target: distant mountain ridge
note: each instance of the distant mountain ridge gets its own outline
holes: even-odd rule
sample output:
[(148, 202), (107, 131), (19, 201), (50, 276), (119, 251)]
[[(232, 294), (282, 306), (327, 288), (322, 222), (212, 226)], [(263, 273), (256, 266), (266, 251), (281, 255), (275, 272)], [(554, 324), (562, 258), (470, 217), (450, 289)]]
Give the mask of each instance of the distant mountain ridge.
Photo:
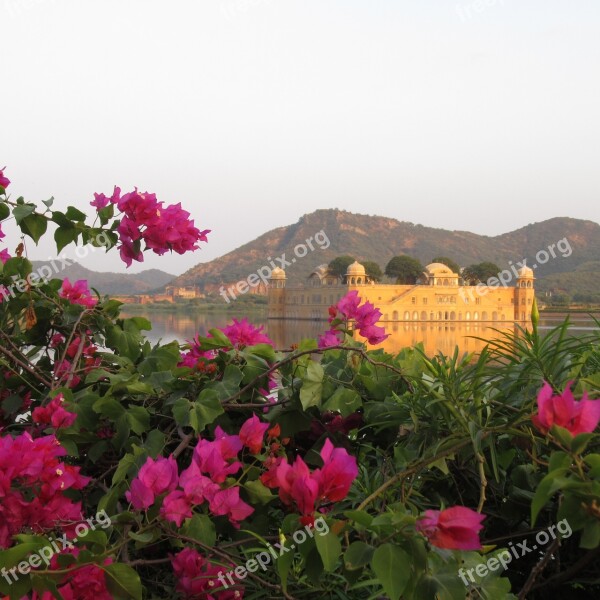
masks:
[[(294, 248), (321, 230), (325, 232), (331, 246), (321, 249), (313, 242), (314, 250), (285, 268), (289, 282), (302, 282), (317, 266), (343, 254), (350, 254), (360, 261), (373, 260), (383, 268), (392, 256), (403, 254), (413, 256), (426, 265), (435, 256), (448, 256), (463, 266), (484, 261), (492, 261), (504, 269), (525, 259), (528, 266), (537, 265), (535, 274), (538, 279), (538, 289), (574, 292), (586, 280), (586, 290), (600, 293), (597, 269), (593, 282), (589, 282), (588, 268), (596, 268), (600, 262), (600, 224), (591, 221), (560, 217), (528, 225), (514, 231), (496, 236), (485, 236), (466, 231), (452, 231), (428, 227), (385, 217), (356, 214), (336, 209), (324, 209), (302, 216), (297, 223), (266, 232), (250, 242), (216, 259), (193, 267), (173, 281), (174, 285), (195, 285), (205, 292), (216, 292), (221, 285), (232, 285), (274, 261), (284, 253), (288, 262), (294, 254)], [(563, 257), (556, 244), (565, 238), (573, 253)], [(549, 258), (545, 264), (537, 264), (536, 254), (541, 251), (548, 252)], [(552, 244), (556, 258), (552, 258), (548, 249)]]
[[(43, 265), (47, 265), (52, 272), (52, 276), (61, 279), (67, 277), (72, 281), (80, 279), (86, 279), (90, 287), (96, 288), (101, 294), (116, 295), (144, 294), (163, 287), (176, 277), (158, 269), (149, 269), (136, 274), (104, 272), (93, 271), (77, 263), (72, 264), (56, 273), (49, 261), (33, 261), (34, 270), (39, 270)], [(60, 261), (55, 261), (56, 267), (61, 268)]]

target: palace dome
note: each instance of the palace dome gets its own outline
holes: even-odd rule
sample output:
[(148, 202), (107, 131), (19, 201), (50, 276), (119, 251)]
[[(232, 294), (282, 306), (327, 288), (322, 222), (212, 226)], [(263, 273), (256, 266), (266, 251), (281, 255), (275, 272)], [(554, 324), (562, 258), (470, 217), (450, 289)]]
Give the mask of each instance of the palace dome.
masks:
[(526, 266), (525, 266), (518, 270), (518, 277), (521, 278), (534, 278), (534, 274), (533, 269), (530, 268)]
[(278, 267), (277, 267), (271, 271), (270, 279), (287, 279), (286, 274), (284, 270)]
[(428, 275), (438, 275), (443, 276), (456, 275), (448, 266), (442, 263), (429, 263), (425, 268), (425, 273)]
[(346, 276), (366, 276), (366, 271), (364, 266), (356, 261), (349, 266), (346, 272)]

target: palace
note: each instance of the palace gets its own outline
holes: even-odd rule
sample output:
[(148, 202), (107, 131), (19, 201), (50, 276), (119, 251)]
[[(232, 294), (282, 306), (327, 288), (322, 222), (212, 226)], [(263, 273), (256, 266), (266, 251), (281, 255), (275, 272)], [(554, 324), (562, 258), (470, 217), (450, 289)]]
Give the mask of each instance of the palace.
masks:
[(287, 277), (284, 270), (277, 268), (272, 271), (269, 282), (268, 295), (268, 319), (299, 319), (325, 321), (328, 317), (328, 308), (351, 290), (358, 290), (360, 298), (375, 305), (382, 313), (381, 322), (472, 321), (495, 322), (524, 322), (530, 320), (534, 294), (534, 277), (532, 269), (523, 266), (518, 272), (515, 287), (488, 285), (466, 286), (461, 284), (460, 276), (442, 263), (429, 263), (415, 285), (378, 284), (370, 280), (362, 264), (355, 262), (348, 267), (344, 282), (330, 274), (326, 265), (319, 266), (309, 277), (305, 285), (287, 286)]

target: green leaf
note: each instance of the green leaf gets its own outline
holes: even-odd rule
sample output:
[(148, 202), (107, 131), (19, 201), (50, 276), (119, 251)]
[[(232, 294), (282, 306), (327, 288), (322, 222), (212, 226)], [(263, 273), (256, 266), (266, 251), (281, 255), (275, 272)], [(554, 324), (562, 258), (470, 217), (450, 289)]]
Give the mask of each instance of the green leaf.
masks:
[(360, 394), (354, 390), (343, 387), (339, 387), (334, 393), (323, 405), (323, 410), (340, 412), (343, 417), (350, 415), (358, 409), (362, 407), (362, 400)]
[(319, 406), (321, 401), (324, 373), (323, 367), (319, 363), (312, 361), (308, 363), (306, 376), (305, 377), (300, 392), (300, 399), (303, 409), (306, 410), (312, 406)]
[(10, 210), (8, 206), (5, 202), (0, 202), (0, 221), (1, 221), (7, 218), (10, 214)]
[(263, 505), (268, 503), (276, 497), (271, 492), (260, 480), (256, 480), (247, 482), (244, 487), (248, 493), (249, 499), (251, 504), (258, 504)]
[(398, 600), (409, 582), (411, 574), (410, 559), (409, 555), (402, 549), (389, 543), (386, 543), (376, 549), (372, 558), (371, 565), (376, 575), (380, 581), (384, 590), (391, 600)]
[(374, 553), (374, 548), (361, 541), (356, 541), (349, 546), (344, 555), (344, 565), (347, 570), (356, 570), (361, 568), (370, 563)]
[(206, 426), (210, 424), (220, 415), (224, 413), (218, 394), (214, 390), (204, 389), (199, 395), (190, 412), (189, 420), (192, 427), (197, 433), (203, 431)]
[(190, 423), (190, 410), (191, 402), (186, 398), (178, 398), (173, 405), (172, 409), (172, 413), (177, 425), (187, 427)]
[(103, 567), (107, 574), (106, 583), (108, 590), (118, 598), (132, 598), (135, 600), (142, 600), (142, 588), (139, 576), (135, 570), (127, 565), (120, 563), (114, 563)]
[(65, 215), (67, 219), (72, 220), (70, 221), (84, 222), (86, 218), (86, 214), (76, 208), (72, 206), (68, 206), (67, 210)]
[(213, 547), (216, 542), (216, 531), (215, 526), (212, 520), (208, 515), (200, 514), (195, 514), (192, 518), (188, 520), (183, 528), (182, 533), (186, 536), (198, 541), (206, 546)]
[(40, 238), (44, 235), (47, 229), (47, 220), (44, 216), (33, 214), (23, 218), (20, 224), (21, 231), (32, 238), (36, 244), (38, 243)]
[(13, 215), (15, 218), (17, 224), (20, 225), (21, 221), (26, 217), (34, 213), (35, 209), (35, 205), (27, 203), (28, 204), (21, 204), (13, 208)]
[[(279, 556), (276, 561), (276, 565), (277, 571), (280, 577), (283, 591), (287, 593), (287, 582), (289, 571), (293, 561), (294, 557), (294, 553), (291, 551), (287, 552), (284, 552), (284, 554)], [(290, 547), (290, 542), (286, 540), (285, 545), (286, 547)]]
[(337, 536), (331, 530), (325, 535), (315, 535), (315, 543), (323, 564), (325, 571), (331, 572), (335, 570), (342, 553), (342, 549), (341, 544)]
[(61, 226), (55, 230), (54, 234), (54, 238), (56, 245), (58, 254), (60, 253), (65, 247), (71, 243), (76, 241), (79, 235), (79, 231), (75, 228), (71, 226)]

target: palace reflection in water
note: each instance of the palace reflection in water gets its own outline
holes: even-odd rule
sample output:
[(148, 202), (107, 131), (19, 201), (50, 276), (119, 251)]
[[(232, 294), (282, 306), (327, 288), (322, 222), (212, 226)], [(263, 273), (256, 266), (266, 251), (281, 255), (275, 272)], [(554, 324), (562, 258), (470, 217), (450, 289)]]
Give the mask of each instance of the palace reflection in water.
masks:
[[(390, 353), (397, 353), (403, 348), (422, 343), (428, 356), (440, 351), (446, 354), (452, 354), (457, 345), (462, 352), (480, 352), (487, 342), (475, 338), (490, 340), (499, 336), (498, 331), (515, 333), (516, 327), (513, 322), (475, 323), (435, 321), (427, 323), (423, 322), (411, 323), (412, 322), (382, 323), (391, 336), (375, 348), (381, 348)], [(226, 326), (235, 317), (241, 320), (242, 316), (213, 312), (199, 313), (191, 315), (179, 313), (161, 313), (157, 312), (146, 315), (152, 323), (153, 329), (148, 333), (148, 337), (153, 343), (161, 339), (163, 343), (176, 340), (182, 343), (193, 338), (196, 334), (205, 335), (210, 328)], [(254, 314), (248, 318), (254, 325), (263, 325), (278, 349), (285, 349), (305, 338), (315, 338), (327, 329), (327, 323), (320, 321), (292, 320), (267, 320), (266, 315)], [(132, 312), (122, 316), (135, 316)]]

